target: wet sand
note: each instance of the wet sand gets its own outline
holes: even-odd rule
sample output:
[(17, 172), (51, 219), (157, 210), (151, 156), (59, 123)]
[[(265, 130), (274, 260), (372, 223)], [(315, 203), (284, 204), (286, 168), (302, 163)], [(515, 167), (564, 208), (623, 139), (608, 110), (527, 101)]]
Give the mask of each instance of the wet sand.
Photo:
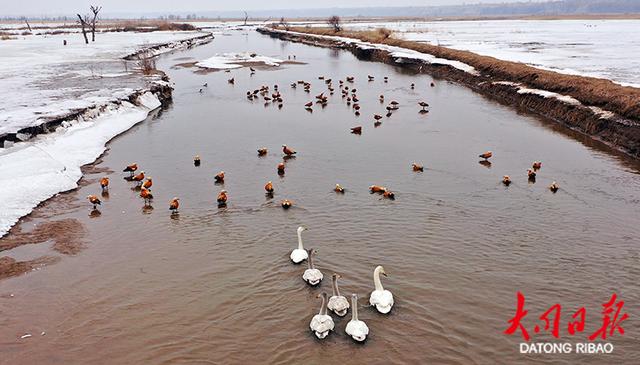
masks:
[[(40, 225), (73, 221), (83, 248), (72, 255), (55, 250), (53, 241), (19, 246), (0, 253), (21, 262), (57, 256), (58, 262), (29, 273), (0, 281), (0, 364), (128, 363), (394, 363), (449, 363), (472, 364), (505, 363), (638, 363), (639, 258), (640, 166), (594, 141), (575, 139), (575, 133), (486, 99), (461, 86), (433, 79), (379, 63), (358, 61), (351, 53), (284, 42), (257, 34), (236, 32), (204, 46), (162, 57), (157, 64), (175, 81), (174, 104), (110, 142), (110, 149), (77, 191), (48, 201), (19, 227), (24, 232), (37, 232)], [(550, 305), (561, 302), (564, 311), (562, 341), (581, 342), (599, 326), (600, 306), (615, 292), (624, 300), (629, 319), (623, 323), (625, 334), (612, 336), (613, 355), (519, 355), (520, 337), (503, 335), (514, 312), (517, 290), (524, 292), (530, 314), (524, 321), (529, 329)], [(307, 324), (319, 308), (318, 292), (331, 290), (328, 279), (332, 272), (340, 272), (342, 293), (358, 293), (361, 298), (360, 316), (372, 331), (366, 345), (355, 345), (343, 332), (350, 315), (336, 321), (336, 332), (321, 342), (312, 337)], [(284, 58), (293, 53), (305, 65), (289, 65), (250, 76), (248, 69), (198, 75), (191, 69), (171, 69), (183, 56), (201, 60), (217, 53), (247, 51)], [(337, 80), (353, 74), (362, 107), (360, 118), (342, 102), (339, 93), (330, 97), (328, 106), (307, 113), (302, 106), (325, 88), (320, 75)], [(326, 276), (320, 288), (308, 288), (300, 278), (305, 267), (291, 265), (287, 257), (296, 244), (296, 226), (306, 224), (305, 245), (319, 249), (316, 265)], [(376, 264), (384, 265), (390, 276), (382, 281), (394, 294), (396, 303), (389, 317), (380, 315), (365, 304), (373, 285), (371, 275)], [(138, 193), (119, 171), (134, 160), (153, 179), (154, 209), (144, 209)], [(284, 101), (284, 108), (246, 100), (245, 93), (264, 85), (279, 84)], [(565, 333), (567, 315), (586, 305), (588, 318), (584, 334), (571, 337)], [(378, 94), (400, 101), (400, 110), (375, 129), (371, 115), (385, 110), (378, 100)], [(112, 184), (97, 216), (84, 197), (99, 193), (98, 178), (106, 173)], [(288, 160), (284, 178), (275, 174), (283, 142), (299, 151), (297, 158)], [(397, 195), (393, 202), (367, 192), (370, 184), (388, 185)], [(544, 162), (535, 184), (527, 183), (526, 170), (535, 159)], [(214, 196), (223, 188), (229, 191), (229, 206), (218, 210)], [(180, 216), (171, 218), (167, 202), (174, 196), (181, 197)], [(309, 95), (288, 85), (301, 78), (314, 84)], [(477, 155), (486, 150), (494, 151), (491, 166), (479, 165)], [(276, 189), (274, 199), (266, 199), (262, 186), (271, 179)], [(222, 169), (227, 173), (224, 186), (214, 185), (213, 176)], [(420, 100), (428, 101), (432, 109), (427, 115), (418, 113)], [(278, 204), (285, 197), (296, 204), (286, 212)], [(413, 161), (426, 165), (423, 174), (410, 171)], [(515, 181), (507, 189), (499, 183), (505, 173)], [(555, 195), (546, 188), (554, 179), (562, 186)], [(550, 333), (535, 334), (536, 343), (552, 340)], [(258, 159), (255, 148), (268, 146), (269, 155)], [(363, 125), (362, 136), (349, 134), (349, 127)], [(348, 192), (339, 196), (331, 190), (339, 182)], [(191, 157), (199, 153), (203, 165), (194, 168)], [(13, 232), (4, 240), (19, 240), (20, 232)], [(366, 74), (376, 75), (375, 82), (366, 82)], [(209, 85), (202, 94), (197, 91), (206, 81)], [(226, 83), (233, 74), (235, 85)]]

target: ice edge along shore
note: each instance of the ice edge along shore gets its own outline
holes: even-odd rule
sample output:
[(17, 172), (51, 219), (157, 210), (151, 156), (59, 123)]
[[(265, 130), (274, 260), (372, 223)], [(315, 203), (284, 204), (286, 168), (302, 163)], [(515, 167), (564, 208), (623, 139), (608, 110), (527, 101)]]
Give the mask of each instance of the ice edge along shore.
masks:
[(264, 27), (259, 27), (258, 31), (273, 37), (308, 44), (313, 46), (342, 48), (349, 50), (359, 58), (378, 61), (408, 67), (431, 74), (436, 77), (458, 82), (469, 87), (473, 90), (513, 106), (524, 108), (533, 113), (556, 121), (573, 130), (577, 131), (635, 158), (640, 158), (640, 122), (623, 117), (611, 111), (592, 105), (586, 105), (571, 96), (540, 89), (530, 88), (521, 83), (507, 80), (496, 80), (487, 75), (480, 74), (473, 66), (456, 60), (445, 59), (406, 48), (368, 42), (353, 38), (307, 33)]
[[(135, 91), (128, 95), (106, 103), (85, 108), (53, 121), (45, 122), (35, 130), (44, 134), (38, 134), (24, 142), (19, 142), (0, 150), (0, 238), (7, 234), (11, 228), (23, 217), (31, 213), (35, 207), (59, 193), (76, 189), (82, 176), (81, 167), (94, 161), (103, 154), (109, 141), (147, 118), (152, 111), (171, 99), (172, 89), (165, 74), (151, 76), (147, 87)], [(187, 48), (207, 43), (213, 39), (213, 35), (209, 33), (204, 35), (143, 48), (124, 58), (130, 60), (152, 57), (175, 50)]]

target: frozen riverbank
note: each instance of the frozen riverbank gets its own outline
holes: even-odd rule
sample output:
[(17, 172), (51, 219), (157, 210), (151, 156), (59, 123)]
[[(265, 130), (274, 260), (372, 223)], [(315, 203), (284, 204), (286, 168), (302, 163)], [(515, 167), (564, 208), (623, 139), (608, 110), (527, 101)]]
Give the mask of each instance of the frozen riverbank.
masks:
[[(37, 127), (49, 121), (62, 118), (81, 110), (128, 98), (134, 91), (149, 88), (149, 78), (142, 74), (136, 58), (141, 54), (152, 56), (193, 45), (193, 39), (198, 39), (198, 43), (212, 40), (208, 33), (198, 32), (147, 32), (143, 33), (123, 32), (99, 34), (96, 42), (85, 45), (80, 36), (71, 34), (49, 35), (34, 35), (3, 41), (1, 45), (3, 50), (0, 54), (0, 97), (4, 101), (0, 105), (0, 148), (5, 140), (11, 141), (29, 139), (33, 133), (29, 128)], [(69, 44), (63, 46), (65, 39)]]
[(396, 39), (379, 32), (342, 31), (337, 34), (327, 29), (298, 27), (290, 31), (271, 28), (259, 28), (258, 31), (281, 39), (319, 46), (348, 49), (362, 59), (379, 61), (410, 68), (417, 72), (425, 72), (437, 77), (458, 82), (497, 100), (559, 122), (637, 158), (640, 154), (640, 113), (634, 100), (640, 99), (640, 89), (622, 86), (607, 80), (578, 76), (564, 75), (550, 71), (543, 71), (523, 64), (499, 60), (469, 52)]
[[(209, 42), (213, 38), (210, 34), (198, 32), (155, 32), (140, 34), (110, 33), (101, 36), (100, 43), (62, 46), (62, 37), (28, 37), (24, 39), (7, 41), (13, 52), (0, 54), (0, 65), (4, 66), (0, 72), (1, 96), (5, 99), (0, 110), (0, 143), (5, 147), (0, 149), (0, 238), (22, 217), (30, 213), (34, 207), (58, 193), (76, 188), (82, 175), (81, 166), (92, 162), (103, 153), (109, 140), (147, 118), (149, 113), (171, 99), (172, 88), (163, 72), (152, 71), (149, 76), (139, 71), (137, 60)], [(52, 52), (43, 53), (48, 57), (35, 57), (44, 48)], [(125, 71), (118, 71), (117, 67), (123, 67)]]

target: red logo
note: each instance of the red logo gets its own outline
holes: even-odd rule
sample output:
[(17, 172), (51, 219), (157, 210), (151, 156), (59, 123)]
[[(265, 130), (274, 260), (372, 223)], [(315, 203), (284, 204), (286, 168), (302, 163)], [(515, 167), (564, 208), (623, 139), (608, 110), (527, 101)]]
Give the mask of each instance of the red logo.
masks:
[[(615, 332), (619, 332), (622, 336), (625, 332), (621, 325), (628, 317), (627, 313), (622, 313), (624, 305), (624, 301), (618, 299), (614, 292), (608, 302), (602, 304), (601, 320), (602, 322), (600, 328), (587, 337), (591, 341), (598, 339), (606, 340), (608, 336), (613, 336)], [(556, 338), (560, 338), (561, 316), (562, 308), (560, 304), (555, 303), (551, 307), (537, 318), (542, 322), (534, 326), (533, 332), (538, 334), (541, 330), (548, 331)], [(519, 290), (517, 293), (517, 306), (515, 315), (507, 322), (511, 324), (504, 332), (505, 334), (512, 335), (518, 330), (525, 341), (529, 341), (531, 336), (521, 321), (528, 315), (528, 311), (524, 309), (525, 305), (525, 297)], [(585, 307), (581, 307), (571, 315), (571, 320), (567, 322), (567, 331), (569, 335), (574, 335), (578, 332), (584, 332), (587, 315)]]

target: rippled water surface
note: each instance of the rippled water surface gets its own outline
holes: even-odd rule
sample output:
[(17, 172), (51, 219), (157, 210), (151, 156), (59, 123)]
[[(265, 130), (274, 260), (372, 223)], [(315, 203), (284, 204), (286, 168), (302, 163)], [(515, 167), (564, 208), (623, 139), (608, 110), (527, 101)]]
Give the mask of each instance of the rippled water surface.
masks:
[[(638, 165), (575, 133), (492, 102), (460, 86), (436, 79), (432, 89), (430, 76), (409, 74), (384, 64), (359, 61), (349, 53), (283, 42), (254, 33), (235, 32), (216, 38), (212, 44), (163, 57), (158, 64), (175, 81), (174, 104), (113, 141), (98, 168), (111, 168), (112, 186), (98, 216), (92, 216), (84, 197), (99, 190), (96, 180), (103, 172), (87, 175), (89, 184), (44, 206), (45, 218), (34, 217), (23, 224), (24, 231), (41, 222), (76, 217), (86, 230), (84, 250), (28, 274), (0, 281), (0, 363), (132, 363), (231, 363), (414, 363), (640, 363), (638, 346), (640, 199)], [(554, 303), (562, 304), (561, 341), (582, 342), (599, 326), (600, 307), (615, 291), (626, 304), (625, 334), (612, 336), (613, 355), (519, 355), (520, 337), (502, 334), (515, 311), (517, 290), (524, 293), (529, 314), (523, 321), (531, 333), (539, 315)], [(343, 333), (350, 316), (336, 320), (336, 332), (320, 342), (309, 331), (308, 323), (319, 307), (318, 293), (331, 290), (328, 279), (333, 271), (342, 274), (341, 291), (361, 295), (360, 316), (372, 331), (365, 345), (356, 345)], [(202, 74), (172, 65), (231, 51), (252, 51), (281, 58), (294, 53), (303, 64), (258, 71), (250, 77), (248, 69)], [(336, 92), (326, 108), (307, 112), (302, 105), (326, 88), (318, 75), (336, 80), (353, 75), (363, 115), (356, 117)], [(308, 288), (300, 278), (305, 268), (288, 262), (298, 225), (306, 225), (305, 244), (318, 249), (317, 266), (326, 276), (320, 288)], [(390, 275), (382, 283), (394, 293), (396, 305), (388, 316), (380, 315), (366, 304), (373, 286), (372, 270), (382, 264)], [(121, 167), (135, 160), (153, 180), (154, 210), (146, 209), (130, 184), (122, 180)], [(282, 109), (246, 100), (245, 93), (262, 85), (279, 85), (285, 102)], [(566, 321), (579, 306), (587, 306), (586, 332), (572, 337), (566, 334)], [(44, 243), (2, 252), (21, 260), (56, 253)], [(401, 109), (375, 129), (371, 115), (385, 111), (377, 95), (400, 101)], [(297, 158), (288, 160), (284, 178), (275, 174), (283, 142), (299, 151)], [(367, 192), (370, 184), (383, 184), (397, 193), (393, 202)], [(544, 161), (535, 184), (527, 183), (526, 170), (534, 160)], [(181, 197), (180, 217), (171, 219), (166, 205), (171, 197)], [(222, 187), (229, 192), (229, 207), (217, 209), (214, 198)], [(311, 94), (287, 86), (300, 78), (312, 82)], [(495, 153), (490, 166), (479, 164), (477, 155), (489, 149)], [(271, 179), (276, 190), (274, 199), (266, 199), (262, 186)], [(222, 169), (227, 173), (224, 186), (214, 185), (213, 175)], [(419, 115), (419, 100), (429, 101), (432, 112)], [(425, 164), (424, 173), (413, 173), (409, 165), (414, 161)], [(278, 204), (284, 197), (296, 202), (287, 212)], [(264, 145), (270, 149), (268, 156), (258, 159), (255, 149)], [(331, 190), (336, 182), (347, 188), (346, 195), (337, 195)], [(507, 188), (499, 182), (504, 174), (512, 175), (513, 184)], [(562, 187), (555, 195), (546, 188), (555, 179)], [(533, 334), (536, 342), (552, 340), (550, 333)], [(362, 136), (349, 134), (349, 127), (363, 125)], [(196, 169), (191, 162), (193, 155), (200, 154), (203, 165)], [(376, 82), (366, 82), (367, 74), (376, 75)], [(202, 94), (197, 91), (205, 81), (209, 85)], [(226, 83), (234, 75), (235, 85)]]

